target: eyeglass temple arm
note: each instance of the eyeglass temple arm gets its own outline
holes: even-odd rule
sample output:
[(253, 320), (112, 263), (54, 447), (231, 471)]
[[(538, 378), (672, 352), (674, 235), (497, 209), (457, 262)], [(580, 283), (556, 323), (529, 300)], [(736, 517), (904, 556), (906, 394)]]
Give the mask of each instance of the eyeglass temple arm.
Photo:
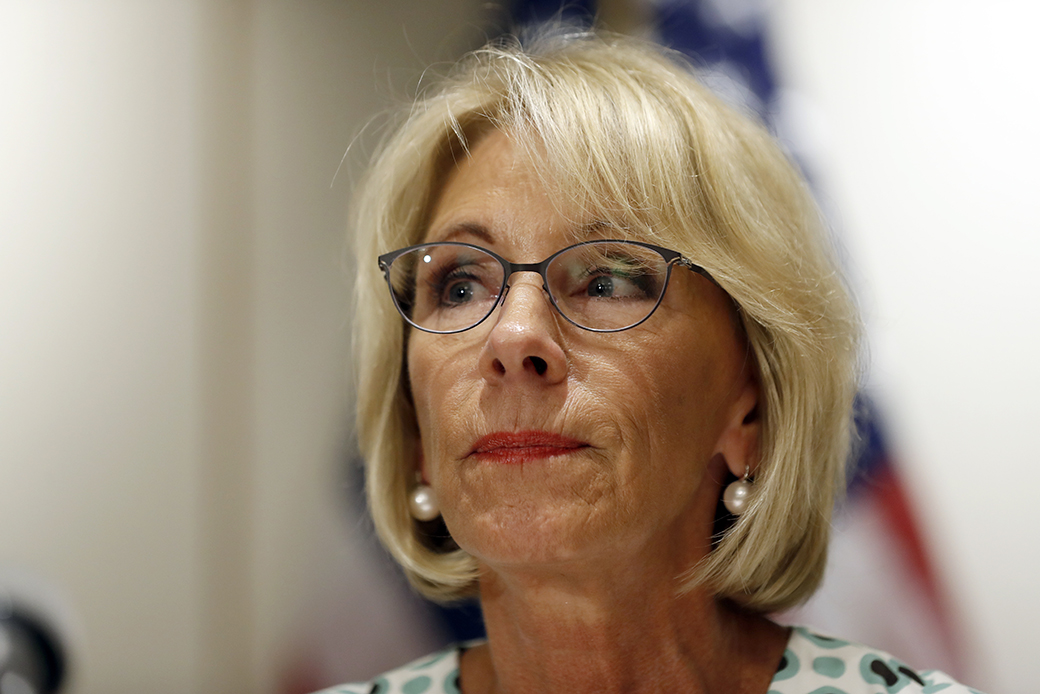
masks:
[(710, 281), (721, 289), (725, 290), (719, 282), (704, 268), (694, 263), (684, 256), (680, 255), (674, 262), (674, 264), (685, 268), (691, 271), (701, 275)]

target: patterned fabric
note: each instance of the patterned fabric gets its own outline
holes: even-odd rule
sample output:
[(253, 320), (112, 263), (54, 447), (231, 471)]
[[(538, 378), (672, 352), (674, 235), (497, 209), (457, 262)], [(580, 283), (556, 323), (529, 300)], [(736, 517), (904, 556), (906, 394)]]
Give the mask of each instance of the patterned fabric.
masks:
[(817, 634), (803, 627), (795, 627), (792, 631), (787, 647), (769, 689), (769, 694), (927, 694), (937, 692), (948, 694), (981, 694), (975, 690), (959, 684), (943, 672), (932, 670), (915, 671), (889, 654), (854, 643)]
[(460, 694), (459, 685), (459, 657), (461, 650), (457, 645), (419, 659), (404, 666), (383, 674), (369, 682), (348, 684), (324, 690), (316, 694)]
[[(794, 627), (784, 653), (767, 694), (966, 694), (982, 694), (976, 690), (960, 685), (944, 673), (933, 670), (915, 671), (887, 653), (846, 641), (816, 634), (803, 627)], [(343, 685), (325, 690), (319, 694), (459, 694), (459, 647), (452, 647), (384, 674), (369, 682)]]

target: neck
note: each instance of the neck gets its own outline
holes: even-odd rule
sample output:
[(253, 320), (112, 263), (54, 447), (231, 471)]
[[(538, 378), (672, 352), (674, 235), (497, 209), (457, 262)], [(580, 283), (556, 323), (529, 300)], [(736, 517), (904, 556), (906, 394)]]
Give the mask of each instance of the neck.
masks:
[(714, 599), (706, 590), (694, 590), (679, 597), (675, 577), (652, 586), (645, 581), (647, 573), (627, 582), (616, 574), (606, 579), (596, 575), (582, 579), (560, 575), (508, 575), (487, 571), (481, 585), (481, 598), (490, 645), (465, 653), (462, 668), (463, 690), (468, 694), (548, 691), (589, 692), (744, 692), (760, 694), (766, 691), (786, 643), (786, 631), (761, 617), (748, 615)]

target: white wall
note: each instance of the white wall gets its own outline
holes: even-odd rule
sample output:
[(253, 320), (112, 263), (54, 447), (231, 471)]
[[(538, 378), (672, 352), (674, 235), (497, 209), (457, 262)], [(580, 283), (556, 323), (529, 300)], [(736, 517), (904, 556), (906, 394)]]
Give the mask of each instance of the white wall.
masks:
[(114, 3), (3, 2), (0, 6), (0, 490), (0, 565), (47, 578), (67, 601), (82, 638), (77, 644), (79, 692), (129, 692), (158, 677), (170, 691), (192, 691), (198, 655), (194, 640), (200, 628), (198, 602), (198, 469), (196, 328), (198, 223), (195, 183), (197, 160), (192, 4), (186, 3)]
[(1006, 0), (987, 3), (922, 0), (777, 0), (773, 36), (785, 81), (802, 95), (812, 118), (805, 134), (816, 139), (821, 182), (831, 195), (855, 270), (871, 338), (870, 382), (884, 409), (899, 458), (968, 637), (974, 683), (985, 691), (1015, 693), (1034, 692), (1040, 666), (1032, 651), (1040, 639), (1040, 604), (1034, 588), (1040, 569), (1040, 510), (1031, 495), (1040, 484), (1040, 455), (1036, 448), (1040, 363), (1037, 359), (1040, 241), (1040, 133), (1035, 122), (1040, 103), (1040, 46), (1035, 37), (1040, 11), (1034, 3)]
[[(345, 604), (374, 609), (387, 600), (365, 583), (382, 579), (357, 558), (360, 529), (348, 521), (342, 469), (349, 454), (348, 291), (341, 261), (351, 163), (330, 188), (340, 157), (373, 112), (386, 105), (389, 82), (403, 87), (430, 61), (450, 58), (479, 31), (483, 14), (479, 2), (277, 2), (0, 0), (0, 491), (0, 587), (35, 594), (67, 625), (75, 656), (72, 693), (270, 691), (293, 658), (292, 643), (319, 584)], [(371, 654), (402, 660), (422, 642), (388, 633), (343, 658), (369, 673), (381, 664)]]

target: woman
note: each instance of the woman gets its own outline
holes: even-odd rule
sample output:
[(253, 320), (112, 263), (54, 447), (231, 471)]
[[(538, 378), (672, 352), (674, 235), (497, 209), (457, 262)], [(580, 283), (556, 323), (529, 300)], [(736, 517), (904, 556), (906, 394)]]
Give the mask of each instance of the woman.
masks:
[(627, 39), (545, 33), (529, 46), (495, 45), (472, 54), (441, 87), (423, 98), (381, 151), (359, 196), (358, 342), (360, 447), (369, 467), (368, 494), (378, 533), (419, 592), (438, 601), (479, 593), (489, 640), (454, 648), (366, 683), (329, 690), (431, 692), (663, 691), (698, 692), (921, 691), (951, 681), (943, 673), (913, 671), (884, 653), (773, 623), (765, 615), (804, 601), (818, 585), (824, 567), (830, 514), (849, 447), (851, 402), (856, 388), (858, 320), (803, 181), (766, 133), (713, 98), (673, 57)]

